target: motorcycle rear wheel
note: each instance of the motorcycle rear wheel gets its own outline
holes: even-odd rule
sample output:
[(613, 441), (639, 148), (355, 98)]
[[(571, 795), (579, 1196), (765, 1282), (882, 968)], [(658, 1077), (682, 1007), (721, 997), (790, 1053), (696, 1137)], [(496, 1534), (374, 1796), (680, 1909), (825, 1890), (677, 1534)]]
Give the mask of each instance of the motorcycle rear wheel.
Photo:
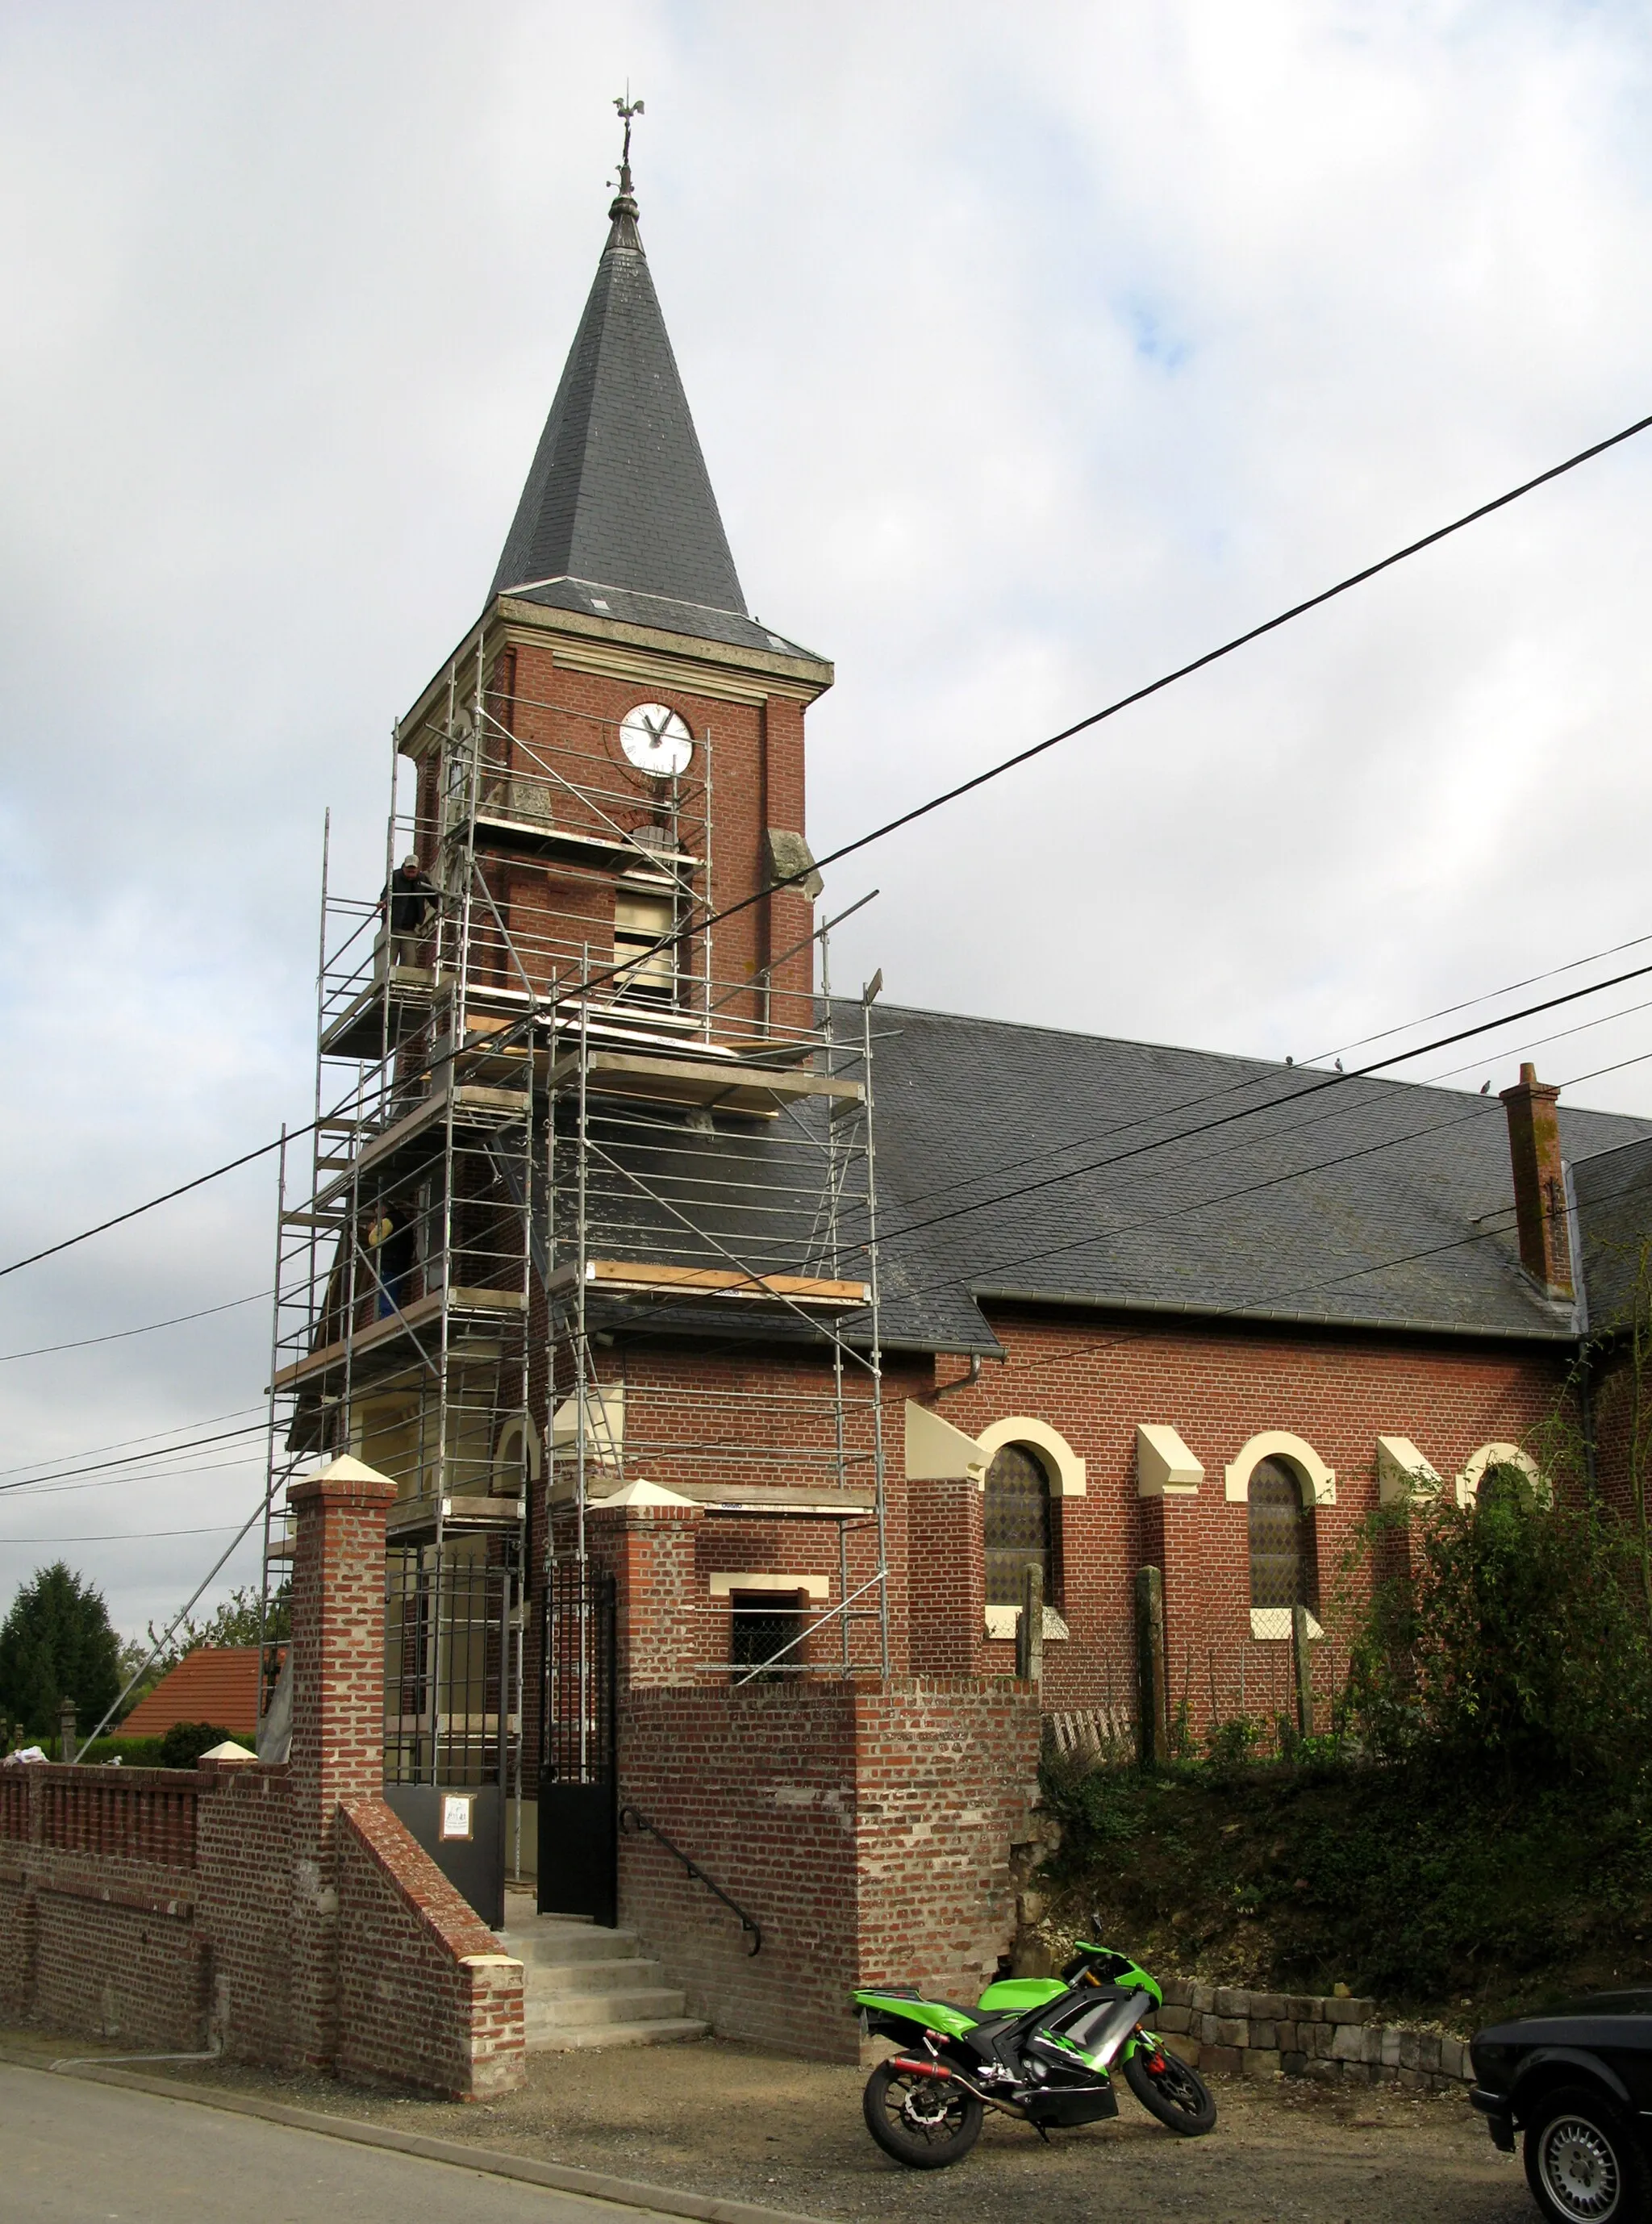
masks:
[(869, 2133), (884, 2151), (907, 2167), (923, 2170), (942, 2169), (962, 2159), (975, 2143), (982, 2126), (984, 2111), (981, 2102), (955, 2081), (915, 2076), (885, 2063), (873, 2069), (863, 2094), (863, 2113)]
[[(1124, 2062), (1125, 2076), (1136, 2100), (1165, 2127), (1182, 2136), (1202, 2136), (1214, 2128), (1217, 2114), (1216, 2102), (1198, 2071), (1164, 2048), (1154, 2057), (1138, 2044)], [(1161, 2060), (1164, 2067), (1157, 2072), (1149, 2066), (1152, 2059)]]

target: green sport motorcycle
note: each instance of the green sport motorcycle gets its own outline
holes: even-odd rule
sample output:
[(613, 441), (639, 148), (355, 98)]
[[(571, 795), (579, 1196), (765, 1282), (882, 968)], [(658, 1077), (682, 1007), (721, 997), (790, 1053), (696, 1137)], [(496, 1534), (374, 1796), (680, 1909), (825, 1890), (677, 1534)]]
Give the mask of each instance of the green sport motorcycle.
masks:
[(1081, 1943), (1058, 1979), (1005, 1979), (988, 1987), (973, 2011), (899, 1987), (856, 1992), (863, 2032), (896, 2039), (901, 2050), (874, 2069), (865, 2089), (862, 2111), (872, 2138), (891, 2157), (911, 2168), (936, 2169), (960, 2161), (975, 2144), (988, 2106), (1029, 2123), (1045, 2139), (1050, 2126), (1075, 2126), (1117, 2116), (1113, 2071), (1119, 2066), (1134, 2096), (1162, 2125), (1187, 2137), (1206, 2134), (1216, 2122), (1216, 2103), (1198, 2072), (1169, 2051), (1143, 2024), (1163, 1997), (1156, 1981), (1128, 1956), (1102, 1946)]

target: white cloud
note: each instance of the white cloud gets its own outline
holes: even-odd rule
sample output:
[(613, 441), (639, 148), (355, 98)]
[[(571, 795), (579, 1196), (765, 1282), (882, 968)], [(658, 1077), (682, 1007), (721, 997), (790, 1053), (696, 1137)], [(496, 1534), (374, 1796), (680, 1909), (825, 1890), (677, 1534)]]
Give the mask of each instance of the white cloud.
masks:
[[(637, 148), (644, 234), (747, 591), (763, 616), (836, 658), (840, 685), (813, 716), (812, 831), (820, 849), (1150, 677), (1640, 413), (1652, 390), (1648, 23), (1629, 7), (1183, 3), (1155, 8), (571, 6), (11, 9), (0, 21), (0, 287), (11, 309), (0, 382), (0, 639), (7, 676), (3, 789), (5, 1256), (88, 1223), (305, 1116), (319, 820), (331, 804), (338, 875), (377, 888), (388, 728), (478, 606), (602, 243), (615, 92), (628, 76), (649, 104)], [(844, 939), (843, 978), (884, 967), (893, 997), (1226, 1047), (1306, 1053), (1645, 929), (1649, 455), (1628, 448), (834, 875), (832, 895), (885, 891)], [(130, 1325), (259, 1287), (269, 1245), (267, 1165), (36, 1273), (0, 1282), (0, 1350)], [(0, 1368), (9, 1463), (257, 1402), (264, 1336), (256, 1306), (161, 1336)], [(211, 1557), (210, 1541), (74, 1551), (130, 1625), (159, 1610)], [(239, 1518), (245, 1475), (83, 1494), (145, 1527)], [(1643, 1017), (1555, 1046), (1554, 1072), (1581, 1072), (1648, 1045)], [(1585, 1085), (1585, 1101), (1646, 1106), (1649, 1067)], [(44, 1553), (0, 1547), (0, 1595)], [(0, 1538), (47, 1526), (0, 1498)]]

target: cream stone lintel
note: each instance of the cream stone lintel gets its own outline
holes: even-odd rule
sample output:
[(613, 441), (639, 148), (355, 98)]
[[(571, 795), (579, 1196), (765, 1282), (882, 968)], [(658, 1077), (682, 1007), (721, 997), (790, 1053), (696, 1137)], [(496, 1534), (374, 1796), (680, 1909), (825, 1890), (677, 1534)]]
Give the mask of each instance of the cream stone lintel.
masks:
[(970, 1480), (982, 1482), (988, 1458), (980, 1444), (929, 1408), (907, 1400), (905, 1410), (905, 1471), (907, 1481)]
[(1441, 1477), (1412, 1441), (1406, 1437), (1379, 1435), (1377, 1439), (1377, 1469), (1381, 1505), (1429, 1502), (1436, 1497), (1441, 1488)]
[[(1017, 1605), (987, 1605), (985, 1609), (986, 1636), (991, 1640), (1013, 1640), (1016, 1635), (1022, 1609)], [(1069, 1639), (1070, 1633), (1062, 1617), (1052, 1608), (1046, 1606), (1043, 1613), (1043, 1634), (1045, 1640), (1063, 1640)]]
[(1166, 1425), (1138, 1424), (1136, 1433), (1137, 1494), (1142, 1499), (1196, 1494), (1205, 1475), (1205, 1469), (1175, 1429)]
[(1518, 1469), (1532, 1484), (1535, 1492), (1546, 1503), (1549, 1494), (1548, 1485), (1535, 1461), (1517, 1444), (1493, 1441), (1479, 1447), (1471, 1456), (1455, 1480), (1455, 1497), (1459, 1507), (1466, 1507), (1475, 1500), (1486, 1472), (1501, 1466)]
[(1309, 1444), (1292, 1433), (1269, 1430), (1253, 1436), (1225, 1470), (1225, 1493), (1226, 1501), (1248, 1503), (1250, 1479), (1256, 1467), (1264, 1459), (1277, 1458), (1292, 1466), (1296, 1471), (1304, 1505), (1328, 1505), (1336, 1503), (1335, 1476)]
[[(1050, 1478), (1052, 1495), (1081, 1496), (1087, 1495), (1086, 1463), (1058, 1432), (1044, 1422), (1031, 1417), (1015, 1416), (995, 1421), (980, 1433), (977, 1441), (986, 1466), (1006, 1444), (1026, 1444), (1043, 1455)], [(980, 1487), (985, 1489), (985, 1465), (980, 1477)]]
[(820, 1575), (791, 1574), (740, 1570), (713, 1572), (709, 1576), (710, 1597), (725, 1598), (736, 1592), (769, 1592), (794, 1595), (801, 1592), (816, 1600), (826, 1600), (830, 1595), (829, 1576)]
[[(1292, 1609), (1289, 1608), (1250, 1608), (1251, 1634), (1254, 1640), (1289, 1641), (1290, 1638)], [(1320, 1640), (1325, 1633), (1310, 1609), (1307, 1614), (1307, 1632), (1310, 1640)]]

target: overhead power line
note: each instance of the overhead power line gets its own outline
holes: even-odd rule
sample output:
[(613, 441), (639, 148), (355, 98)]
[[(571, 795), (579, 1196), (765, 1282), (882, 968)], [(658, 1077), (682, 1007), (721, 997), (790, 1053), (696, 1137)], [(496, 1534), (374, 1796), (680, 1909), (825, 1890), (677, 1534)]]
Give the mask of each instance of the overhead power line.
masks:
[[(1652, 427), (1650, 414), (1599, 440), (1482, 504), (1062, 729), (912, 807), (823, 856), (813, 863), (700, 919), (693, 919), (655, 947), (665, 948), (748, 910), (778, 888), (791, 886), (902, 830), (1306, 615)], [(0, 1268), (1, 1279), (110, 1230), (281, 1147), (321, 1124), (313, 1120), (149, 1200)], [(618, 967), (585, 981), (586, 992), (618, 975)]]
[(144, 1335), (238, 1308), (269, 1297), (271, 1292), (262, 1291), (241, 1298), (200, 1309), (195, 1311), (124, 1330), (1, 1355), (0, 1364), (73, 1350)]
[(225, 1532), (236, 1525), (224, 1524), (198, 1527), (48, 1537), (0, 1538), (0, 1550), (19, 1546), (35, 1547), (110, 1541), (127, 1542), (144, 1541)]
[(1652, 964), (1531, 1005), (1520, 1011), (1440, 1037), (1426, 1044), (1346, 1071), (1315, 1075), (1309, 1086), (1238, 1108), (1201, 1123), (1133, 1145), (1130, 1148), (964, 1205), (884, 1230), (880, 1236), (880, 1248), (939, 1223), (1010, 1203), (1039, 1191), (1216, 1131), (1257, 1115), (1323, 1094), (1359, 1079), (1373, 1077), (1390, 1067), (1632, 980), (1652, 974)]

